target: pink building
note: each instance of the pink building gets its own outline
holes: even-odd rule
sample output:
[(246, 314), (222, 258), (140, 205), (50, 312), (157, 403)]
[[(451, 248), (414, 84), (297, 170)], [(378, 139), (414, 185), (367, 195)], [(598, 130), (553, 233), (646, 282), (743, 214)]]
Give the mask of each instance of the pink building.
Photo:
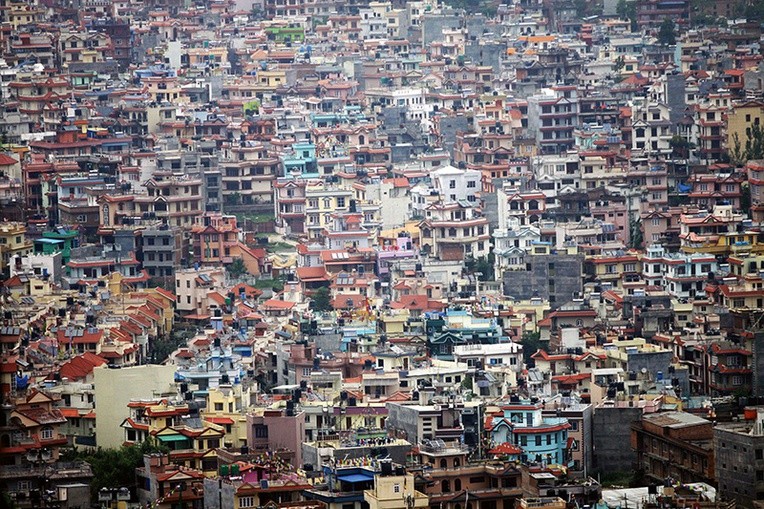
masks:
[(302, 443), (305, 438), (305, 416), (304, 412), (296, 410), (290, 400), (287, 409), (266, 409), (260, 414), (247, 414), (247, 443), (251, 452), (262, 451), (279, 452), (282, 457), (286, 455), (281, 451), (290, 451), (294, 454), (290, 457), (293, 465), (302, 466)]

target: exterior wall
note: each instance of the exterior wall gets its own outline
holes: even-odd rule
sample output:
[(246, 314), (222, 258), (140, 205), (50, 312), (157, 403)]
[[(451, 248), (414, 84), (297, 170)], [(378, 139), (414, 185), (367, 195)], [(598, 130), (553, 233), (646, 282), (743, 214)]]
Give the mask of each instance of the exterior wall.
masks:
[[(176, 393), (174, 378), (176, 366), (168, 365), (144, 365), (115, 370), (104, 367), (94, 369), (94, 381), (97, 418), (96, 423), (96, 443), (98, 447), (109, 448), (118, 448), (124, 443), (124, 429), (119, 426), (129, 414), (127, 405), (131, 400), (143, 398), (151, 394), (172, 395)], [(98, 401), (106, 403), (99, 406)]]
[(629, 442), (631, 433), (631, 424), (640, 420), (643, 411), (638, 408), (611, 408), (599, 407), (594, 413), (592, 421), (593, 454), (592, 471), (601, 473), (625, 471), (631, 471), (636, 464), (637, 456), (635, 451), (624, 445)]
[(754, 500), (760, 500), (764, 490), (764, 435), (749, 435), (750, 424), (720, 424), (714, 429), (715, 463), (719, 494), (726, 500), (734, 499), (740, 507), (752, 508)]
[[(506, 271), (504, 277), (504, 294), (512, 297), (516, 300), (529, 300), (534, 297), (549, 301), (553, 309), (562, 306), (571, 300), (574, 292), (582, 292), (582, 281), (581, 277), (584, 255), (558, 255), (539, 255), (527, 257), (527, 261), (531, 266), (531, 271)], [(550, 264), (554, 264), (552, 269)], [(553, 281), (553, 286), (549, 284)]]
[(754, 332), (753, 351), (753, 363), (752, 367), (753, 379), (753, 394), (758, 397), (764, 396), (764, 332)]
[(421, 428), (420, 424), (419, 413), (416, 409), (408, 407), (404, 405), (396, 404), (387, 404), (388, 414), (386, 422), (388, 429), (399, 430), (404, 431), (407, 439), (412, 443), (418, 443), (421, 439)]
[(713, 431), (713, 423), (683, 412), (666, 412), (658, 414), (646, 414), (639, 423), (632, 425), (632, 446), (637, 452), (639, 468), (644, 469), (646, 475), (658, 481), (671, 477), (681, 483), (694, 482), (715, 483), (714, 466), (714, 453), (712, 445)]
[(295, 465), (302, 465), (302, 449), (301, 445), (305, 436), (305, 424), (304, 413), (300, 412), (293, 416), (267, 416), (263, 419), (268, 427), (269, 437), (269, 443), (272, 451), (281, 448), (286, 448), (295, 452)]

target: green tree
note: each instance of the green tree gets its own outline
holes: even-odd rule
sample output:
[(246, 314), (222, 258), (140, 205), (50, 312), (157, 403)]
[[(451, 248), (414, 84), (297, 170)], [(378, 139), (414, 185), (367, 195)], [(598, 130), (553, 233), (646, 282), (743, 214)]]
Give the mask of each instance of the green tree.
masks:
[(638, 29), (636, 10), (636, 1), (632, 0), (619, 0), (616, 9), (617, 14), (620, 18), (625, 20), (629, 20), (631, 24), (631, 31), (637, 31)]
[(683, 137), (679, 135), (674, 135), (669, 142), (669, 144), (673, 151), (673, 155), (678, 158), (684, 159), (688, 159), (690, 155), (691, 150), (695, 149), (696, 145)]
[(644, 235), (643, 235), (641, 219), (637, 218), (630, 218), (629, 224), (630, 240), (629, 246), (635, 249), (641, 249), (644, 241)]
[(760, 125), (754, 124), (747, 129), (746, 140), (743, 145), (737, 133), (733, 134), (733, 147), (729, 150), (730, 161), (737, 165), (742, 165), (751, 160), (764, 159), (764, 130)]
[(326, 311), (332, 311), (331, 297), (329, 289), (326, 287), (321, 287), (317, 289), (311, 297), (310, 307), (312, 310), (321, 312)]
[(523, 349), (524, 362), (528, 365), (531, 361), (531, 356), (539, 350), (545, 350), (549, 347), (545, 343), (540, 340), (540, 332), (525, 332), (521, 338), (521, 342)]
[(233, 279), (237, 279), (248, 272), (246, 266), (241, 258), (235, 258), (232, 263), (231, 263), (226, 266), (226, 270)]
[(478, 279), (481, 281), (492, 281), (494, 278), (494, 267), (495, 255), (491, 253), (486, 257), (481, 257), (477, 259), (470, 257), (467, 258), (464, 263), (466, 271), (472, 274), (479, 273)]
[(750, 215), (751, 199), (751, 191), (748, 182), (744, 182), (741, 186), (740, 208), (746, 215)]
[(675, 23), (670, 17), (666, 17), (661, 24), (659, 29), (658, 36), (658, 42), (663, 45), (672, 45), (676, 44)]
[(94, 501), (102, 488), (128, 488), (134, 496), (137, 484), (136, 480), (135, 469), (142, 466), (144, 455), (154, 453), (164, 453), (168, 451), (153, 440), (148, 440), (139, 445), (122, 446), (118, 449), (106, 449), (100, 448), (94, 451), (84, 452), (72, 449), (65, 453), (64, 458), (69, 461), (84, 461), (90, 465), (94, 476), (90, 484), (92, 497)]

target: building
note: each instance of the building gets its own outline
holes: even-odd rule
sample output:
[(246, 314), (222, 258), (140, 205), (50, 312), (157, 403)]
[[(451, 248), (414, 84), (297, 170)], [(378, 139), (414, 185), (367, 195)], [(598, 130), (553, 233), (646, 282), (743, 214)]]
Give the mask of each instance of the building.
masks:
[(632, 425), (631, 447), (637, 452), (637, 467), (643, 469), (647, 476), (661, 483), (670, 477), (681, 483), (698, 482), (715, 483), (715, 470), (713, 440), (714, 434), (712, 422), (689, 413), (676, 411), (644, 414), (640, 421)]
[(512, 509), (523, 495), (523, 483), (521, 470), (516, 464), (498, 461), (470, 463), (467, 458), (471, 448), (457, 442), (447, 442), (436, 440), (423, 442), (418, 448), (418, 452), (414, 455), (415, 463), (408, 468), (421, 476), (420, 489), (429, 496), (431, 507), (457, 508), (478, 501), (481, 507), (493, 507), (497, 509)]
[[(174, 381), (174, 374), (177, 367), (170, 365), (145, 365), (116, 369), (109, 369), (105, 367), (99, 367), (94, 370), (94, 380), (97, 421), (97, 446), (105, 448), (118, 448), (125, 442), (125, 429), (120, 426), (128, 415), (128, 404), (133, 400), (144, 398), (148, 395), (165, 397), (176, 396), (177, 390)], [(106, 404), (98, 405), (97, 401), (106, 402)]]
[(11, 223), (4, 223), (0, 228), (0, 269), (4, 274), (8, 275), (9, 265), (16, 262), (13, 260), (17, 257), (23, 257), (33, 252), (33, 242), (26, 237), (27, 227), (22, 223), (9, 222)]
[(726, 500), (735, 500), (740, 507), (750, 508), (756, 506), (755, 500), (761, 501), (764, 495), (764, 408), (746, 408), (745, 420), (740, 422), (718, 423), (714, 428), (713, 439), (715, 454), (715, 470), (718, 482), (718, 493)]
[(380, 471), (375, 473), (373, 489), (364, 490), (364, 500), (368, 503), (369, 509), (396, 509), (402, 507), (413, 509), (426, 507), (430, 504), (427, 495), (415, 489), (414, 474), (406, 472), (404, 467), (395, 466), (390, 462), (382, 462)]
[(582, 275), (584, 258), (584, 254), (566, 254), (562, 253), (552, 254), (533, 255), (526, 258), (524, 270), (511, 270), (505, 271), (503, 281), (504, 295), (517, 301), (522, 301), (537, 298), (549, 302), (552, 308), (557, 308), (570, 301), (583, 290), (583, 282)]
[(468, 258), (477, 259), (487, 256), (490, 248), (490, 236), (488, 219), (480, 215), (478, 211), (467, 201), (447, 203), (438, 202), (427, 207), (425, 211), (425, 218), (420, 224), (420, 237), (419, 242), (421, 251), (441, 260), (463, 260)]
[(143, 266), (150, 277), (172, 277), (175, 273), (189, 257), (188, 250), (188, 244), (184, 240), (183, 232), (180, 228), (163, 225), (153, 228), (147, 228), (141, 232), (143, 239)]
[(570, 454), (573, 443), (568, 442), (568, 434), (571, 426), (566, 418), (557, 416), (551, 417), (543, 417), (543, 406), (540, 402), (528, 401), (521, 401), (517, 396), (511, 396), (509, 403), (501, 406), (501, 410), (486, 420), (486, 429), (490, 434), (491, 440), (493, 445), (508, 444), (513, 445), (521, 450), (520, 458), (522, 462), (535, 464), (572, 466), (572, 460)]
[(385, 422), (387, 429), (396, 435), (404, 438), (414, 444), (427, 440), (439, 439), (445, 441), (462, 440), (464, 432), (464, 426), (461, 419), (462, 411), (464, 404), (461, 399), (448, 402), (435, 400), (429, 401), (424, 400), (422, 396), (429, 391), (420, 390), (420, 402), (406, 403), (387, 403), (388, 416)]

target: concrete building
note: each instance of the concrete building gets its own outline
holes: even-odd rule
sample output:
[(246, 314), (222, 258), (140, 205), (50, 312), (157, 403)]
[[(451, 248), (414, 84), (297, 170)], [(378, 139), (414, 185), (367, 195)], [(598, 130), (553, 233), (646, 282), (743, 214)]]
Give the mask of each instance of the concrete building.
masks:
[[(128, 405), (130, 401), (150, 396), (169, 397), (174, 397), (177, 393), (174, 381), (174, 376), (176, 367), (171, 365), (144, 365), (118, 369), (110, 369), (106, 367), (99, 367), (94, 370), (94, 378), (95, 396), (97, 417), (96, 422), (96, 443), (98, 447), (109, 448), (118, 448), (125, 442), (125, 430), (120, 426), (128, 415)], [(98, 401), (104, 402), (100, 407)]]
[(393, 467), (391, 462), (382, 463), (381, 471), (375, 474), (373, 489), (364, 491), (364, 500), (368, 503), (369, 509), (395, 509), (400, 507), (415, 508), (423, 508), (428, 506), (429, 498), (424, 493), (417, 491), (414, 487), (414, 475), (406, 472), (403, 467)]
[(486, 420), (486, 428), (490, 433), (492, 442), (497, 445), (508, 443), (520, 448), (522, 452), (520, 458), (525, 463), (573, 465), (570, 456), (571, 444), (568, 440), (568, 431), (572, 427), (566, 418), (559, 416), (549, 417), (543, 416), (542, 410), (543, 406), (539, 402), (523, 401), (513, 396), (509, 402), (501, 407), (501, 411), (494, 415), (490, 421)]
[(672, 411), (644, 415), (640, 421), (632, 425), (632, 447), (637, 453), (637, 466), (645, 471), (645, 475), (659, 482), (663, 482), (666, 478), (670, 477), (681, 483), (696, 482), (715, 483), (713, 438), (714, 434), (712, 422), (685, 412)]
[(758, 407), (754, 415), (747, 414), (752, 410), (747, 409), (746, 420), (742, 422), (720, 423), (714, 428), (715, 471), (718, 483), (718, 492), (725, 500), (735, 500), (739, 506), (750, 508), (756, 506), (755, 501), (764, 499), (764, 408)]
[(143, 241), (143, 265), (150, 277), (170, 277), (180, 268), (183, 261), (189, 259), (188, 245), (184, 240), (181, 228), (164, 226), (144, 229), (142, 233)]
[(296, 410), (292, 401), (288, 401), (287, 409), (262, 409), (255, 413), (247, 414), (247, 444), (251, 451), (278, 451), (281, 456), (290, 459), (293, 465), (299, 467), (303, 465), (303, 451), (302, 444), (305, 437), (305, 413), (300, 410)]
[(574, 295), (581, 292), (583, 287), (582, 276), (582, 270), (584, 258), (583, 254), (568, 254), (558, 253), (531, 256), (527, 258), (525, 270), (508, 271), (504, 272), (504, 295), (518, 301), (536, 298), (549, 301), (551, 308), (557, 308), (572, 300)]
[(545, 406), (542, 412), (542, 417), (559, 417), (567, 419), (570, 426), (568, 430), (569, 453), (572, 464), (568, 469), (572, 474), (586, 477), (592, 470), (593, 462), (593, 446), (594, 438), (593, 415), (593, 405), (589, 403), (583, 403), (558, 394), (550, 400), (545, 400)]
[(643, 409), (634, 407), (606, 407), (602, 406), (597, 408), (593, 415), (592, 422), (592, 468), (591, 472), (605, 473), (610, 472), (627, 472), (632, 470), (637, 461), (637, 454), (632, 448), (623, 446), (630, 440), (632, 424), (641, 420)]
[[(463, 439), (464, 429), (461, 419), (461, 414), (465, 404), (459, 399), (449, 403), (438, 404), (434, 401), (430, 402), (422, 401), (418, 404), (387, 403), (388, 415), (386, 422), (387, 429), (415, 444), (419, 443), (425, 440), (441, 439), (447, 441)], [(420, 390), (420, 395), (425, 392)]]

